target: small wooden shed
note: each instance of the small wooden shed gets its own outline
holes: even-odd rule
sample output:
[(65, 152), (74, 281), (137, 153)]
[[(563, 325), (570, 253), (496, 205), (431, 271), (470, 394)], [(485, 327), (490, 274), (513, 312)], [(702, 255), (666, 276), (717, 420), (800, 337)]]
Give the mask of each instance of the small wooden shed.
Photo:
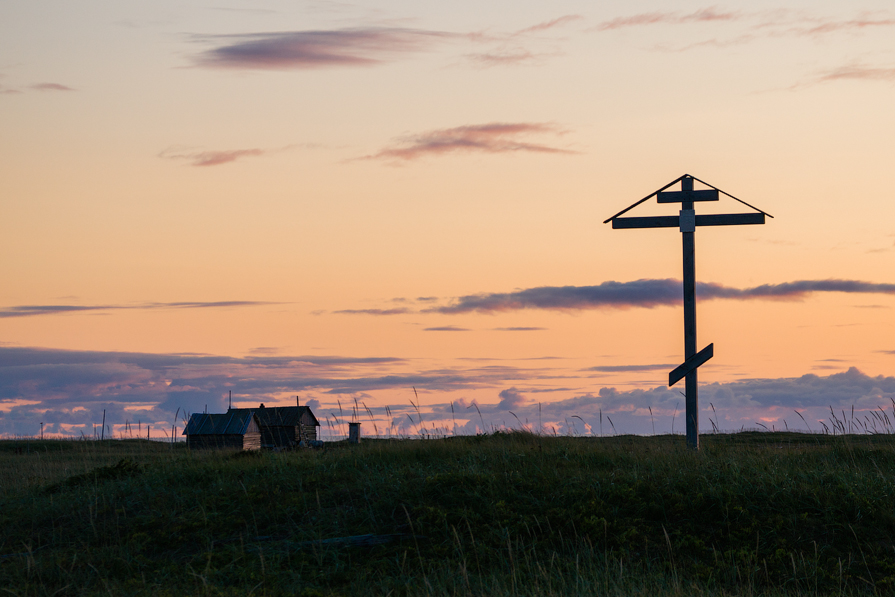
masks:
[(302, 441), (306, 443), (317, 439), (317, 429), (320, 425), (309, 406), (267, 407), (262, 404), (256, 409), (230, 409), (227, 413), (235, 413), (252, 412), (257, 416), (261, 431), (261, 447), (266, 448), (279, 448), (294, 447)]
[(191, 448), (233, 448), (245, 450), (259, 450), (261, 446), (261, 429), (258, 418), (252, 410), (230, 411), (224, 414), (211, 414), (205, 413), (193, 414), (183, 432), (187, 437), (187, 445)]

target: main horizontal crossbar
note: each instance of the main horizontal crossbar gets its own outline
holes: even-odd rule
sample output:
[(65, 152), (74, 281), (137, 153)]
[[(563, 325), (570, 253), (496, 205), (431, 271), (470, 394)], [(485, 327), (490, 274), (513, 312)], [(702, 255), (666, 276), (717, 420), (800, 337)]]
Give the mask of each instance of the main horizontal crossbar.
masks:
[[(712, 226), (735, 225), (765, 224), (765, 213), (748, 213), (746, 214), (713, 214), (696, 216), (696, 226)], [(654, 228), (669, 227), (680, 227), (680, 216), (652, 216), (650, 217), (639, 217), (617, 218), (612, 220), (612, 229)]]
[(657, 203), (681, 203), (689, 201), (697, 202), (698, 201), (719, 201), (719, 194), (718, 190), (712, 189), (706, 190), (677, 191), (661, 192), (657, 193)]

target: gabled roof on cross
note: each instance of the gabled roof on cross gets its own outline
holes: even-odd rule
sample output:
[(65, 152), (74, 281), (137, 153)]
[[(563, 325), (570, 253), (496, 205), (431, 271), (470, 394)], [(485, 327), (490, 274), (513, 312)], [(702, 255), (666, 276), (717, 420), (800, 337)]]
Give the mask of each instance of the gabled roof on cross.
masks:
[[(613, 222), (613, 227), (629, 227), (624, 225), (617, 226), (615, 221), (624, 214), (655, 196), (660, 203), (671, 202), (678, 202), (681, 200), (673, 198), (663, 201), (661, 195), (663, 191), (687, 178), (697, 181), (719, 193), (731, 198), (752, 209), (758, 214), (772, 218), (772, 215), (700, 179), (688, 174), (684, 174), (604, 221), (603, 224)], [(760, 221), (748, 221), (752, 218), (747, 218), (742, 221), (724, 221), (715, 216), (697, 216), (696, 225), (713, 225), (759, 223), (763, 223), (763, 216)], [(678, 226), (678, 216), (668, 216), (667, 217), (649, 218), (654, 224), (644, 227), (673, 227)], [(717, 200), (706, 196), (695, 195), (688, 198), (692, 201)], [(690, 191), (690, 193), (700, 193), (700, 191)], [(647, 220), (647, 218), (637, 218), (637, 220)], [(735, 214), (742, 216), (753, 214)], [(642, 226), (629, 226), (633, 228)], [(668, 222), (663, 221), (668, 218)]]

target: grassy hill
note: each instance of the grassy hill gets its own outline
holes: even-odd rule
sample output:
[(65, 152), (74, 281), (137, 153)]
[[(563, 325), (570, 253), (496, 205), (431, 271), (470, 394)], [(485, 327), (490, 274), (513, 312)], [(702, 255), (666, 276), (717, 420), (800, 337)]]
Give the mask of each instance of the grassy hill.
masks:
[(895, 594), (895, 440), (887, 435), (829, 436), (777, 433), (749, 433), (704, 436), (701, 454), (688, 453), (680, 436), (590, 438), (534, 436), (523, 432), (436, 440), (370, 440), (355, 446), (334, 443), (323, 450), (276, 453), (188, 452), (184, 446), (137, 441), (0, 441), (0, 586), (17, 595), (114, 594), (179, 595), (500, 595)]

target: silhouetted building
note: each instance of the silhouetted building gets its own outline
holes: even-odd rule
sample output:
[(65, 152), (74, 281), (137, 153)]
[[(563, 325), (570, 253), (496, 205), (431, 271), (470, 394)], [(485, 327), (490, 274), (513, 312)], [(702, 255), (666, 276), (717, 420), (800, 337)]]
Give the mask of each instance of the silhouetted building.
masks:
[(317, 440), (317, 429), (320, 425), (309, 406), (265, 407), (262, 403), (257, 409), (229, 409), (227, 413), (245, 413), (252, 412), (257, 416), (261, 431), (261, 448), (285, 448), (297, 446), (301, 442), (308, 446), (308, 442)]
[(205, 413), (193, 414), (183, 432), (187, 437), (187, 444), (189, 448), (233, 448), (245, 450), (257, 450), (261, 449), (262, 437), (261, 428), (258, 418), (253, 410), (231, 410), (224, 414), (211, 414)]

